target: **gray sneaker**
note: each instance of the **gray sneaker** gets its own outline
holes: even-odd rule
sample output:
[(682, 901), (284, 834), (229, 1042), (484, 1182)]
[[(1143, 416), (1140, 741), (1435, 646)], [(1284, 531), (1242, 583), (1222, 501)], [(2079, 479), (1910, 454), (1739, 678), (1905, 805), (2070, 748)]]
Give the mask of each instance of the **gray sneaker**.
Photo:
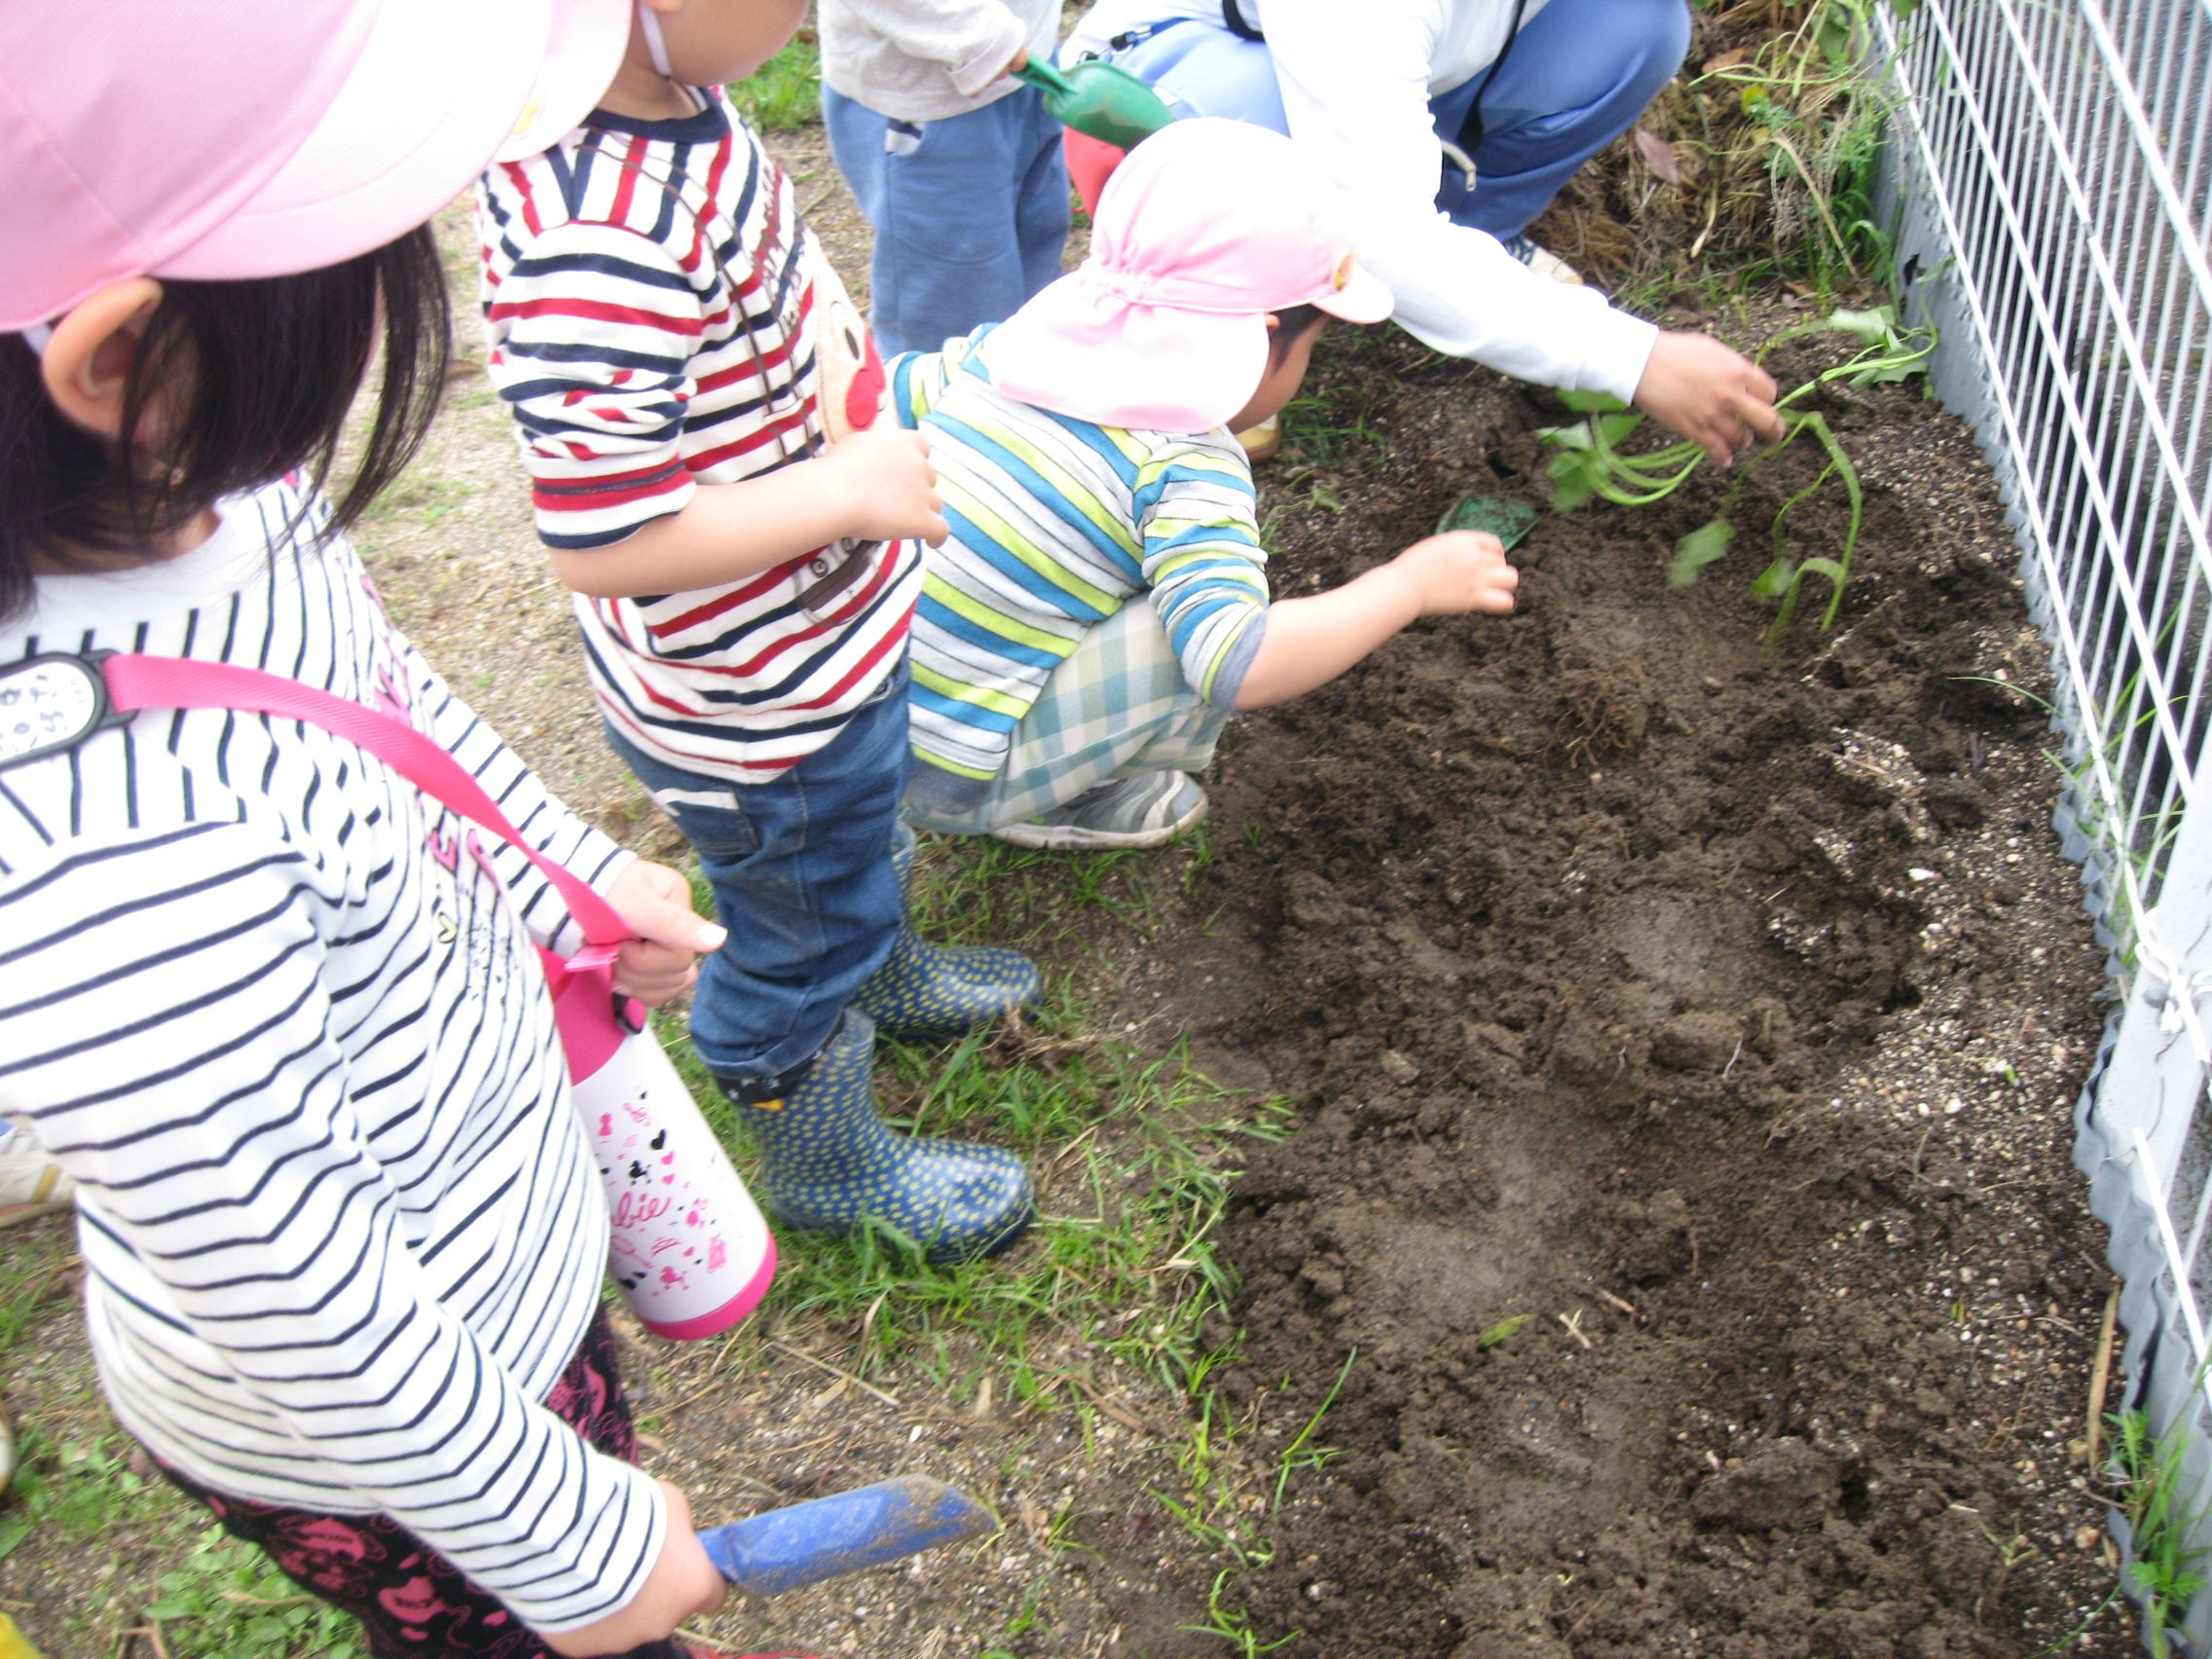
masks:
[(1205, 792), (1188, 773), (1161, 771), (1108, 780), (1034, 820), (994, 830), (995, 837), (1019, 846), (1058, 850), (1101, 850), (1161, 846), (1203, 820), (1209, 808)]

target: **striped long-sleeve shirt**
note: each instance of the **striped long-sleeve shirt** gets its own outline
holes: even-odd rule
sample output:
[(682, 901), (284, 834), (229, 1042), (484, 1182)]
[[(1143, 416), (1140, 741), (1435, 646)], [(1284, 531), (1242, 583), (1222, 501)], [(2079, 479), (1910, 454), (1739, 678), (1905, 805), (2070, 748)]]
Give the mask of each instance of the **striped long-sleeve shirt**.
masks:
[(890, 364), (892, 404), (903, 425), (926, 427), (951, 535), (924, 555), (924, 589), (913, 625), (911, 695), (918, 790), (955, 810), (978, 800), (1006, 760), (1014, 731), (1053, 671), (1091, 627), (1148, 589), (1190, 687), (1219, 707), (1230, 707), (1263, 637), (1269, 595), (1249, 461), (1226, 429), (1191, 435), (1107, 427), (1035, 408), (1002, 393), (989, 382), (989, 326), (938, 353), (904, 354)]
[[(535, 1627), (556, 1631), (603, 1617), (635, 1595), (666, 1530), (659, 1491), (641, 1471), (595, 1453), (540, 1403), (579, 1343), (597, 1304), (608, 1242), (605, 1199), (569, 1090), (535, 942), (576, 944), (559, 895), (523, 860), (415, 789), (344, 740), (305, 723), (231, 711), (147, 712), (64, 753), (0, 770), (0, 1115), (32, 1129), (76, 1180), (89, 1335), (117, 1417), (157, 1454), (214, 1491), (324, 1513), (390, 1513)], [(225, 503), (215, 537), (182, 557), (124, 571), (39, 578), (30, 613), (0, 626), (0, 666), (50, 651), (132, 650), (255, 665), (398, 715), (453, 752), (539, 848), (603, 889), (628, 857), (563, 808), (390, 627), (349, 547), (317, 539), (327, 510), (277, 485)]]
[[(657, 517), (682, 510), (699, 488), (736, 483), (807, 459), (821, 448), (813, 264), (823, 257), (799, 216), (791, 181), (721, 97), (704, 93), (693, 117), (649, 123), (598, 112), (547, 153), (489, 169), (478, 190), (490, 376), (514, 414), (541, 538), (554, 549), (587, 550), (618, 543)], [(575, 606), (602, 712), (631, 742), (673, 766), (740, 783), (766, 782), (828, 743), (898, 664), (921, 575), (913, 542), (826, 547), (759, 574), (708, 590), (614, 599), (576, 596)]]

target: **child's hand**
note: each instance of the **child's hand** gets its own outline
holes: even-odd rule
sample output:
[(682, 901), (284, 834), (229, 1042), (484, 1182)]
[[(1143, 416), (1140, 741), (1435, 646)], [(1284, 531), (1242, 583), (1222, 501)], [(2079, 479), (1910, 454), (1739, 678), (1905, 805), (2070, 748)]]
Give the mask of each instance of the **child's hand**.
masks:
[(948, 535), (924, 434), (879, 424), (857, 431), (830, 448), (815, 464), (839, 468), (838, 487), (852, 517), (845, 535), (858, 540), (920, 539), (935, 546)]
[(613, 988), (651, 1007), (658, 1007), (694, 982), (696, 955), (718, 949), (727, 937), (726, 929), (693, 912), (691, 888), (684, 876), (672, 867), (639, 859), (625, 868), (604, 897), (638, 936), (620, 945), (613, 972)]
[(594, 1623), (557, 1634), (541, 1634), (540, 1640), (556, 1653), (580, 1659), (586, 1656), (625, 1654), (637, 1647), (666, 1640), (692, 1617), (718, 1609), (725, 1600), (728, 1586), (707, 1556), (693, 1527), (685, 1494), (667, 1481), (656, 1481), (666, 1498), (668, 1528), (662, 1549), (636, 1596), (618, 1611)]
[(1413, 583), (1421, 615), (1458, 614), (1473, 611), (1503, 615), (1512, 612), (1519, 577), (1517, 570), (1507, 561), (1499, 538), (1485, 532), (1455, 531), (1428, 537), (1404, 549), (1390, 564)]

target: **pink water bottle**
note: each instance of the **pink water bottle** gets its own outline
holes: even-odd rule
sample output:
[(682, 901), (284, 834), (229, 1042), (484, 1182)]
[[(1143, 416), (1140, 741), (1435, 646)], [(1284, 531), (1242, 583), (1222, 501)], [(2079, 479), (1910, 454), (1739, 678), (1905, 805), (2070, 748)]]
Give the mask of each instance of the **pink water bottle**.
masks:
[(571, 1076), (571, 1096), (605, 1181), (612, 1224), (608, 1267), (633, 1310), (645, 1327), (664, 1339), (690, 1340), (718, 1335), (740, 1321), (760, 1299), (773, 1278), (777, 1250), (765, 1220), (665, 1053), (644, 1026), (643, 1010), (629, 1004), (637, 1030), (618, 1018), (608, 966), (587, 964), (593, 950), (564, 965), (547, 964), (554, 983), (556, 1014)]

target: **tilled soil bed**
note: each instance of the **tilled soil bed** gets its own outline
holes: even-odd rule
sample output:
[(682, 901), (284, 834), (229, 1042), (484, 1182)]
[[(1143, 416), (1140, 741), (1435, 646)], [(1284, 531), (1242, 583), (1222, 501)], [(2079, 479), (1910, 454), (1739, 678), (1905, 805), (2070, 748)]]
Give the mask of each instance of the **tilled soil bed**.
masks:
[[(1242, 1581), (1260, 1630), (1330, 1657), (2027, 1655), (2069, 1636), (2112, 1588), (2083, 1460), (2087, 1380), (2108, 1281), (2068, 1152), (2070, 1116), (2103, 1019), (2101, 961), (2048, 825), (2058, 775), (2037, 688), (2045, 653), (2025, 617), (2010, 540), (1968, 433), (1915, 391), (1891, 387), (1820, 399), (1866, 480), (1867, 525), (1838, 627), (1820, 632), (1817, 605), (1774, 645), (1748, 582), (1766, 559), (1765, 522), (1820, 464), (1810, 441), (1758, 464), (1738, 500), (1739, 550), (1684, 592), (1663, 580), (1674, 540), (1715, 511), (1723, 481), (1702, 477), (1661, 506), (1547, 518), (1525, 545), (1519, 615), (1423, 624), (1329, 688), (1234, 727), (1215, 783), (1214, 856), (1132, 996), (1189, 1031), (1201, 1066), (1309, 1101), (1300, 1133), (1260, 1155), (1239, 1185), (1225, 1244), (1240, 1274), (1245, 1364), (1233, 1382), (1284, 1437), (1329, 1401), (1313, 1439), (1338, 1454), (1275, 1517), (1273, 1565)], [(1374, 452), (1262, 475), (1273, 525), (1278, 593), (1337, 580), (1422, 534), (1465, 492), (1539, 495), (1538, 396), (1377, 335), (1332, 366), (1330, 423), (1364, 405)], [(1797, 510), (1795, 554), (1839, 552), (1843, 495)], [(1843, 353), (1815, 344), (1770, 364), (1787, 387)], [(2124, 1650), (2111, 1611), (2068, 1650)]]

